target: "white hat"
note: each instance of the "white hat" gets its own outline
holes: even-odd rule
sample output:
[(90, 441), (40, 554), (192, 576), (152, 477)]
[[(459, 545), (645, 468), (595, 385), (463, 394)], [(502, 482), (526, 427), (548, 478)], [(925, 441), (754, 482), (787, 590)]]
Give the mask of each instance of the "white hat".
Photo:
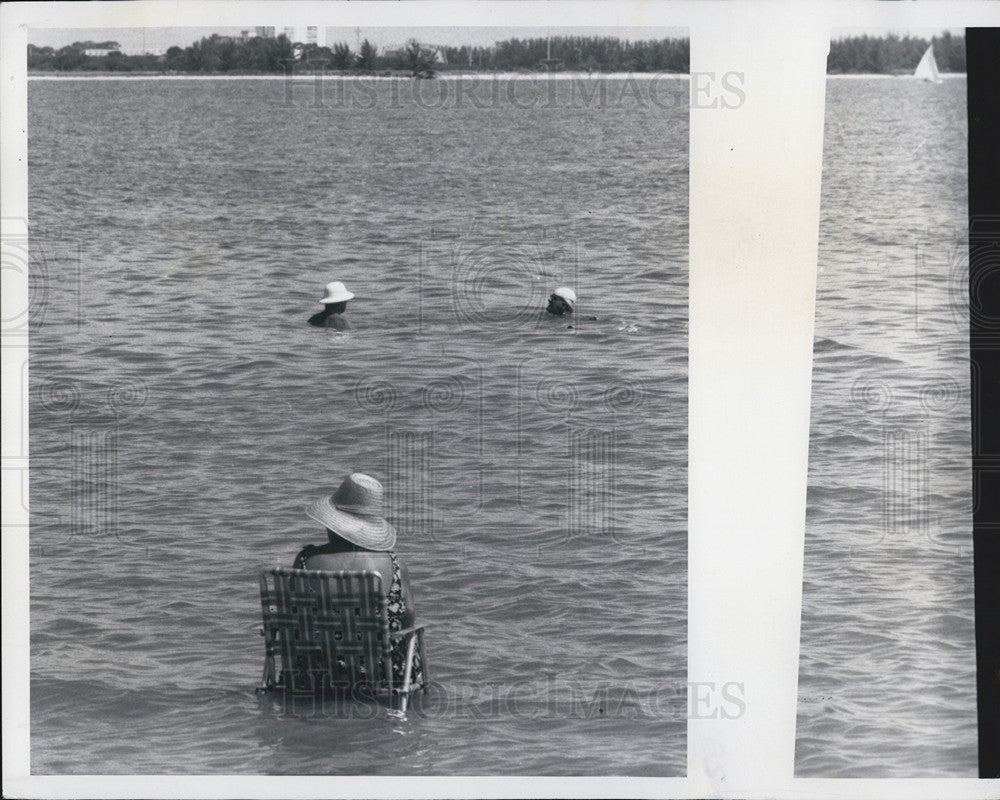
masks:
[(334, 281), (327, 284), (325, 288), (325, 297), (320, 302), (324, 304), (344, 302), (352, 299), (356, 296), (347, 290), (343, 283), (339, 281)]
[(552, 293), (558, 296), (565, 300), (571, 307), (575, 306), (576, 300), (576, 295), (573, 289), (566, 287), (559, 287)]

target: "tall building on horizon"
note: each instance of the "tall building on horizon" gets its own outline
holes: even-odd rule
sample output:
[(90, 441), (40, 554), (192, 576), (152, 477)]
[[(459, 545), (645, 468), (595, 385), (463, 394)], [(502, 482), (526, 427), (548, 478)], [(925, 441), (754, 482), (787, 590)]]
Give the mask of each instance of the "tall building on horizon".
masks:
[(275, 26), (259, 27), (255, 29), (256, 35), (267, 38), (274, 38), (278, 35), (283, 35), (293, 43), (310, 44), (321, 46), (325, 45), (325, 41), (321, 41), (319, 26), (311, 25), (307, 26), (283, 26), (279, 28)]

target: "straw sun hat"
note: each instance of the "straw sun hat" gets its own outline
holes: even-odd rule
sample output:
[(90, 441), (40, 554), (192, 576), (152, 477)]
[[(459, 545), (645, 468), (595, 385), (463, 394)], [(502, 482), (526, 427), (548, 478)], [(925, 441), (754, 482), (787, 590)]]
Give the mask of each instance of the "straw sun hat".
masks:
[(324, 304), (344, 302), (352, 299), (356, 296), (346, 289), (345, 285), (339, 281), (334, 281), (327, 284), (325, 288), (325, 297), (319, 301)]
[(384, 491), (380, 481), (363, 473), (353, 473), (346, 478), (332, 495), (325, 496), (309, 505), (306, 510), (307, 515), (349, 542), (373, 551), (389, 551), (396, 541), (396, 529), (383, 517)]

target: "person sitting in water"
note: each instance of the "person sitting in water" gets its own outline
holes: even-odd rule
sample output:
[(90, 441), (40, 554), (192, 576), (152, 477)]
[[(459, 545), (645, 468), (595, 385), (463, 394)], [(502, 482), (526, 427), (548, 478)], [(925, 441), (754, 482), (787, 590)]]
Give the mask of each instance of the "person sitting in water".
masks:
[(576, 295), (572, 288), (564, 287), (560, 287), (555, 290), (550, 297), (546, 309), (548, 313), (558, 316), (571, 315), (573, 314), (576, 301)]
[(319, 301), (325, 305), (324, 310), (315, 314), (308, 320), (309, 324), (318, 327), (345, 330), (350, 326), (342, 316), (347, 306), (347, 301), (353, 299), (355, 295), (346, 289), (343, 283), (339, 281), (334, 281), (327, 284), (325, 288), (325, 296)]
[[(387, 593), (389, 631), (397, 631), (413, 626), (415, 619), (413, 599), (406, 568), (392, 550), (396, 540), (396, 530), (383, 516), (384, 492), (382, 483), (367, 474), (355, 472), (345, 478), (333, 494), (320, 498), (307, 507), (305, 514), (326, 527), (328, 542), (322, 545), (307, 545), (296, 556), (292, 567), (299, 569), (336, 571), (352, 571), (371, 570), (381, 574)], [(392, 648), (393, 683), (402, 686), (405, 666), (406, 646), (404, 641), (397, 641)], [(416, 683), (423, 679), (419, 654), (415, 658), (412, 678)]]

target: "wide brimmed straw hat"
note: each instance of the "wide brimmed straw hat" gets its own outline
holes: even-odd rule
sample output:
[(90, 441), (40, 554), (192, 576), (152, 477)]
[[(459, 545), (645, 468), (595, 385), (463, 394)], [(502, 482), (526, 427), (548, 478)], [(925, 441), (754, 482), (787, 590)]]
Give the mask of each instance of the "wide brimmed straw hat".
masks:
[(571, 307), (575, 306), (576, 300), (577, 300), (576, 295), (573, 289), (566, 287), (561, 287), (555, 290), (553, 294), (560, 297), (566, 301)]
[(384, 491), (380, 482), (371, 476), (361, 473), (354, 473), (346, 477), (333, 495), (326, 496), (310, 504), (305, 511), (307, 515), (351, 543), (375, 551), (386, 551), (391, 549), (396, 540), (396, 529), (383, 517)]
[(324, 304), (343, 302), (353, 299), (355, 295), (346, 289), (345, 285), (339, 281), (334, 281), (327, 284), (325, 288), (325, 296), (320, 302)]

